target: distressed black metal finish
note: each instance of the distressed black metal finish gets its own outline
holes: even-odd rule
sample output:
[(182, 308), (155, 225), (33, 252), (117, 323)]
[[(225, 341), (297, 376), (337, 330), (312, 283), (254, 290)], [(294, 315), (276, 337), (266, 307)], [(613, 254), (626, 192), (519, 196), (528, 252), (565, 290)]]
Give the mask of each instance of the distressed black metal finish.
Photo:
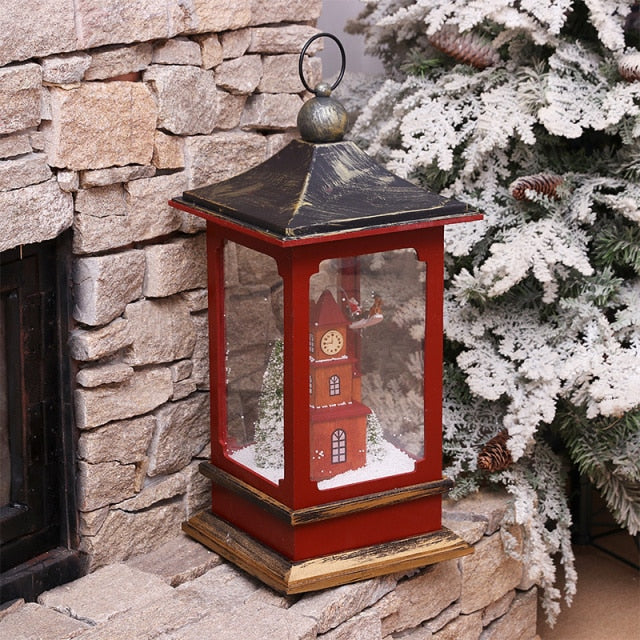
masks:
[(226, 181), (185, 192), (177, 201), (196, 206), (213, 215), (217, 214), (252, 228), (270, 233), (283, 240), (327, 234), (362, 228), (393, 227), (406, 223), (450, 219), (475, 212), (465, 204), (418, 187), (384, 169), (354, 143), (349, 141), (323, 144), (295, 140), (270, 159), (250, 170)]

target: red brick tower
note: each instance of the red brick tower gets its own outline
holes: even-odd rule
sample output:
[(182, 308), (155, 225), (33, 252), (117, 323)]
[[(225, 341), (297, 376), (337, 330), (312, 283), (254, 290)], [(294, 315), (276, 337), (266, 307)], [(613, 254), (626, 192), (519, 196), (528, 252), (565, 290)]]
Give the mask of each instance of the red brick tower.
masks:
[(349, 322), (330, 292), (325, 290), (311, 310), (309, 342), (310, 362), (309, 394), (310, 400), (310, 416), (311, 480), (320, 481), (349, 470), (360, 468), (366, 464), (366, 441), (367, 417), (372, 411), (360, 401), (360, 382), (356, 367), (357, 363), (346, 343), (354, 337), (348, 327)]

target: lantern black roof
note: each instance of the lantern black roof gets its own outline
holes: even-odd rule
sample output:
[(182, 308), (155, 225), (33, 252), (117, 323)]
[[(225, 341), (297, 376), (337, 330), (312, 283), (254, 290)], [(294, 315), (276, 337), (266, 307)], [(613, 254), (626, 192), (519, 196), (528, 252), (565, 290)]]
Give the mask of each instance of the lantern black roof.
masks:
[(187, 191), (176, 201), (210, 214), (277, 236), (284, 240), (352, 230), (428, 221), (444, 224), (475, 214), (467, 205), (418, 187), (386, 170), (352, 142), (312, 143), (295, 139), (268, 160), (233, 178), (207, 186)]

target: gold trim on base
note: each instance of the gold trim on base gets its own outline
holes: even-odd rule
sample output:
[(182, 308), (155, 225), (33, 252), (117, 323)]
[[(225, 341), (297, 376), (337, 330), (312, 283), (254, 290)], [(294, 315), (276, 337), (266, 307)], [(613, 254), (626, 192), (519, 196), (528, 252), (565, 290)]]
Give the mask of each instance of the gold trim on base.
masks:
[(431, 533), (296, 562), (291, 561), (265, 546), (244, 532), (207, 511), (203, 511), (182, 524), (182, 528), (190, 536), (281, 593), (292, 594), (318, 590), (420, 567), (472, 553), (474, 548), (446, 528)]

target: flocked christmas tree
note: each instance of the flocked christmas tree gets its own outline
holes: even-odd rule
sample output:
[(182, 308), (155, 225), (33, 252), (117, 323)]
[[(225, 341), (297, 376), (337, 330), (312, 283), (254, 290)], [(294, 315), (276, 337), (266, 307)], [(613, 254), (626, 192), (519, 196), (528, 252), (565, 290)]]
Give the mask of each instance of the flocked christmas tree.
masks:
[(558, 553), (565, 572), (567, 602), (575, 589), (564, 459), (597, 486), (618, 522), (635, 535), (640, 529), (640, 69), (638, 4), (619, 0), (362, 0), (366, 8), (352, 28), (365, 34), (369, 49), (384, 60), (389, 78), (365, 106), (351, 136), (397, 173), (469, 203), (486, 214), (483, 223), (448, 227), (445, 308), (446, 357), (444, 426), (448, 473), (456, 479), (458, 494), (474, 490), (483, 482), (502, 483), (515, 498), (511, 519), (528, 527), (528, 553), (534, 579), (544, 588), (547, 617), (553, 621), (558, 612), (560, 596), (553, 557)]

